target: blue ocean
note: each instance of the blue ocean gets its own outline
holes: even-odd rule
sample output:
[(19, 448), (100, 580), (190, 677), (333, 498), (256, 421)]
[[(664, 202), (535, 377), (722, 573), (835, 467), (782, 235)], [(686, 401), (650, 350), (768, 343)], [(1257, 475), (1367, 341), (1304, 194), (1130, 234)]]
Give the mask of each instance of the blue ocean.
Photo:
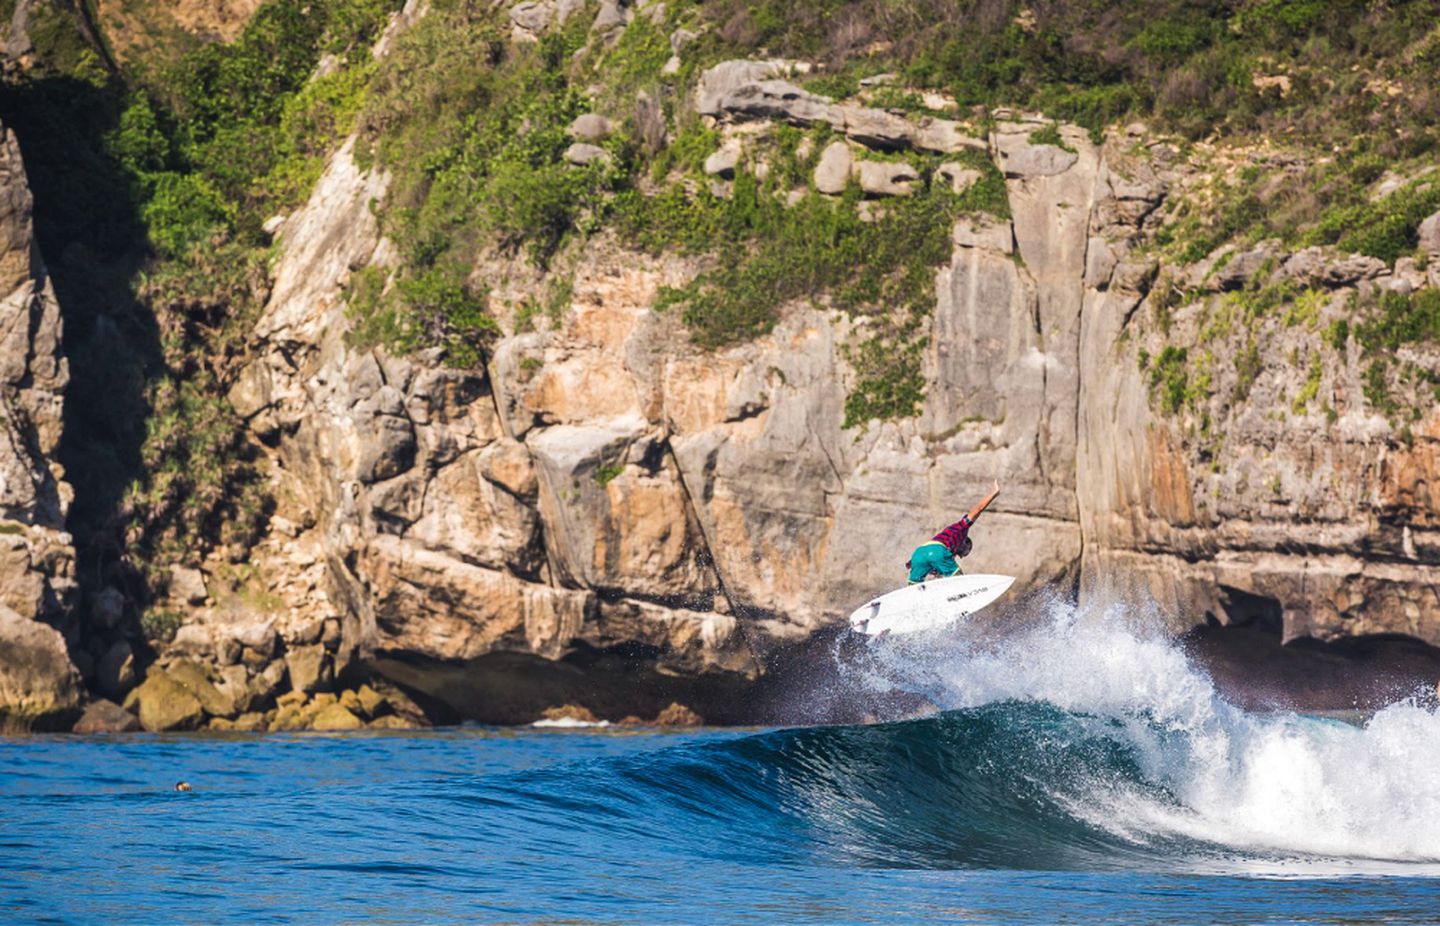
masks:
[(30, 737), (0, 741), (0, 921), (8, 923), (1099, 923), (1440, 923), (1440, 717), (1422, 700), (1405, 699), (1369, 716), (1343, 719), (1242, 710), (1228, 703), (1176, 645), (1101, 614), (1087, 619), (1072, 612), (995, 643), (962, 635), (879, 646), (847, 672), (859, 692), (903, 688), (926, 701), (920, 715), (857, 725), (778, 729), (456, 728), (422, 732), (205, 736)]

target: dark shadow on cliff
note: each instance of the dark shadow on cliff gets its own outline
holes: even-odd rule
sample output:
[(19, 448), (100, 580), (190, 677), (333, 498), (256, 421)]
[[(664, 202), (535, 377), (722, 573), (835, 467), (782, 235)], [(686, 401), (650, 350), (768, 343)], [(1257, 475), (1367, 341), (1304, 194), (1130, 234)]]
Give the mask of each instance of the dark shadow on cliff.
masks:
[(1243, 707), (1256, 710), (1343, 711), (1348, 710), (1373, 711), (1414, 694), (1432, 700), (1440, 673), (1440, 649), (1404, 636), (1369, 636), (1333, 643), (1302, 639), (1282, 646), (1280, 633), (1259, 623), (1225, 626), (1212, 622), (1193, 629), (1181, 639), (1188, 655), (1209, 674), (1224, 697)]
[(0, 85), (0, 120), (17, 135), (33, 195), (35, 236), (60, 302), (71, 379), (64, 402), (64, 434), (58, 455), (76, 495), (66, 522), (75, 538), (82, 594), (110, 584), (132, 585), (116, 572), (121, 540), (117, 516), (127, 487), (141, 471), (140, 449), (145, 437), (148, 411), (144, 390), (148, 372), (161, 361), (159, 332), (152, 315), (135, 297), (135, 281), (149, 247), (137, 205), (137, 193), (127, 175), (105, 149), (105, 135), (115, 128), (125, 93), (116, 80), (102, 87), (73, 77), (28, 77)]
[(447, 724), (465, 721), (505, 725), (527, 724), (539, 719), (546, 708), (570, 705), (584, 707), (602, 719), (617, 721), (629, 716), (649, 721), (674, 702), (693, 709), (707, 722), (725, 725), (757, 723), (744, 707), (752, 684), (737, 676), (680, 677), (656, 672), (652, 662), (607, 652), (583, 651), (556, 662), (528, 654), (498, 653), (463, 662), (449, 662), (394, 656), (376, 658), (368, 664), (375, 672), (411, 694), (433, 722)]
[(674, 702), (696, 711), (707, 723), (723, 725), (785, 725), (863, 722), (926, 710), (926, 701), (910, 692), (868, 692), (846, 678), (846, 669), (864, 657), (865, 641), (843, 628), (828, 628), (810, 637), (805, 643), (777, 651), (766, 662), (765, 674), (753, 680), (734, 674), (673, 675), (657, 671), (654, 661), (641, 652), (582, 650), (556, 662), (529, 654), (499, 653), (464, 662), (445, 662), (398, 655), (378, 656), (365, 667), (404, 689), (436, 724), (467, 722), (506, 725), (532, 723), (549, 707), (577, 705), (608, 721), (631, 717), (649, 720)]

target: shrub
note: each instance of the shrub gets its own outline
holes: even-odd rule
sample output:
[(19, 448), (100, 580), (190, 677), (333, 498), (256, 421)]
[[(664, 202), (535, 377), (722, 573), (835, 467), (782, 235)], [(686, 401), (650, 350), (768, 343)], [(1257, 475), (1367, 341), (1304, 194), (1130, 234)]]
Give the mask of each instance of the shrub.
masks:
[(1188, 372), (1187, 367), (1188, 352), (1185, 348), (1166, 346), (1156, 358), (1151, 370), (1150, 383), (1152, 390), (1158, 390), (1162, 407), (1166, 413), (1174, 414), (1184, 406), (1189, 392)]
[(1367, 402), (1374, 408), (1387, 416), (1392, 415), (1398, 410), (1398, 404), (1390, 397), (1388, 379), (1388, 362), (1382, 357), (1372, 361), (1367, 368), (1363, 380), (1362, 391)]
[(1316, 226), (1307, 236), (1309, 243), (1336, 244), (1341, 250), (1358, 252), (1391, 263), (1416, 248), (1418, 224), (1440, 208), (1440, 182), (1423, 178), (1407, 185), (1376, 202), (1366, 200), (1333, 206), (1322, 214)]
[(1423, 341), (1440, 342), (1440, 289), (1427, 288), (1410, 295), (1387, 291), (1380, 295), (1377, 315), (1354, 326), (1355, 337), (1367, 353), (1383, 349), (1392, 351), (1404, 344)]
[(154, 194), (140, 212), (147, 226), (151, 243), (162, 256), (173, 258), (181, 256), (193, 246), (227, 228), (235, 215), (235, 208), (203, 175), (166, 172), (153, 178)]
[(173, 640), (179, 628), (184, 622), (184, 615), (175, 611), (163, 609), (150, 608), (143, 613), (140, 619), (141, 628), (147, 640), (163, 643), (168, 643)]

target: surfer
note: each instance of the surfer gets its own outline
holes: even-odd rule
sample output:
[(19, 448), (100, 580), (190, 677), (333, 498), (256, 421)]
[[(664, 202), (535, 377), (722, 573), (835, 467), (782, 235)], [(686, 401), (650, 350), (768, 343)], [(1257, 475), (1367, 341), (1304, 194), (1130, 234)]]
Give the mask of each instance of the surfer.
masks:
[(938, 574), (941, 578), (957, 575), (960, 571), (957, 559), (969, 555), (973, 546), (968, 532), (974, 523), (1000, 493), (999, 481), (995, 480), (991, 492), (967, 514), (935, 535), (933, 539), (916, 548), (906, 566), (909, 571), (909, 585), (926, 581), (933, 574)]

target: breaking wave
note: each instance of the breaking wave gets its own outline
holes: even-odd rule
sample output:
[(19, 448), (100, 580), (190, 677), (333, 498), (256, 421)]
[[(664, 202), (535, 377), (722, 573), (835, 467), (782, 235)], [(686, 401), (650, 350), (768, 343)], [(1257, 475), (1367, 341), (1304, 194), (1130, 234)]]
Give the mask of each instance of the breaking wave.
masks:
[(828, 859), (873, 867), (1067, 869), (1136, 868), (1307, 875), (1359, 872), (1440, 872), (1440, 715), (1412, 699), (1391, 705), (1360, 724), (1290, 713), (1251, 713), (1227, 703), (1178, 646), (1160, 636), (1137, 631), (1113, 612), (1089, 615), (1056, 606), (1046, 619), (997, 643), (958, 636), (881, 643), (850, 669), (859, 682), (877, 689), (900, 686), (922, 695), (939, 710), (927, 717), (876, 724), (788, 729), (688, 744), (632, 757), (554, 768), (488, 786), (500, 804), (572, 795), (567, 812), (638, 835), (657, 827), (687, 836), (697, 854), (776, 861)]

